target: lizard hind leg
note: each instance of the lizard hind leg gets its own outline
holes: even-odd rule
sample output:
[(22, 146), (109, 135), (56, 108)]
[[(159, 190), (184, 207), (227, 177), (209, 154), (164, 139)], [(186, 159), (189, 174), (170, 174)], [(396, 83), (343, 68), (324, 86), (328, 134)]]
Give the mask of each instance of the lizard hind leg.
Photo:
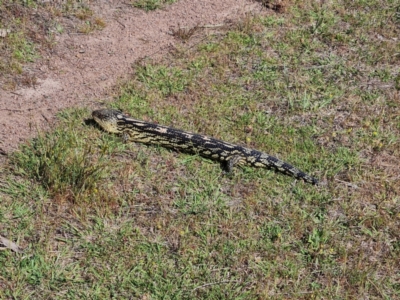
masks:
[(245, 164), (245, 161), (242, 156), (238, 155), (233, 155), (226, 160), (221, 162), (221, 165), (223, 169), (226, 173), (230, 173), (232, 172), (234, 167), (237, 166), (241, 166)]
[(123, 143), (126, 143), (124, 144), (128, 143), (130, 139), (130, 134), (129, 136), (128, 132), (124, 131), (121, 135)]

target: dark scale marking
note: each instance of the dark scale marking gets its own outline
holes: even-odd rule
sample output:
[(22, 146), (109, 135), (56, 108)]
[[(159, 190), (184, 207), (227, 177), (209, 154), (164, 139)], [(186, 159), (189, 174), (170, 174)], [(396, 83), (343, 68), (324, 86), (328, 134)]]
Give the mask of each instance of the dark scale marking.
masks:
[(168, 127), (142, 121), (136, 120), (124, 115), (119, 111), (106, 109), (94, 111), (92, 114), (96, 122), (105, 130), (109, 132), (123, 134), (123, 137), (135, 142), (140, 142), (148, 144), (157, 144), (185, 152), (194, 153), (211, 159), (220, 161), (229, 171), (236, 165), (247, 165), (255, 167), (262, 167), (276, 170), (277, 171), (286, 174), (313, 184), (317, 184), (318, 180), (308, 175), (289, 164), (267, 154), (256, 150), (243, 147), (225, 142), (209, 137)]

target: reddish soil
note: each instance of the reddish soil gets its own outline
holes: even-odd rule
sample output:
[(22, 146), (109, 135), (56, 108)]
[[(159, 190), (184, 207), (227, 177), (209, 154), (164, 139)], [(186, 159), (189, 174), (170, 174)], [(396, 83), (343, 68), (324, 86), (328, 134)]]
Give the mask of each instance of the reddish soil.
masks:
[(111, 96), (111, 89), (120, 78), (124, 78), (131, 72), (132, 64), (139, 59), (164, 54), (175, 45), (182, 42), (171, 35), (171, 28), (202, 26), (221, 24), (237, 20), (249, 12), (259, 13), (264, 8), (258, 3), (246, 0), (181, 0), (160, 10), (149, 12), (134, 8), (130, 5), (116, 0), (92, 2), (92, 9), (108, 24), (103, 30), (86, 35), (66, 33), (58, 37), (57, 44), (52, 52), (37, 62), (26, 66), (30, 74), (37, 78), (37, 84), (31, 88), (20, 88), (14, 91), (0, 90), (0, 154), (8, 153), (16, 149), (20, 143), (37, 134), (38, 130), (48, 130), (55, 120), (55, 114), (60, 110), (70, 107), (85, 107), (94, 108), (99, 107), (99, 102), (109, 100)]

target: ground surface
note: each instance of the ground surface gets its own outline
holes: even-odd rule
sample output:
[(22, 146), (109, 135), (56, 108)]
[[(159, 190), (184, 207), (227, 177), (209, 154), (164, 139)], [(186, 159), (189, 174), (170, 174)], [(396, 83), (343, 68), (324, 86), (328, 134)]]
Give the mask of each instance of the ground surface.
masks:
[[(0, 155), (5, 162), (0, 169), (0, 299), (349, 299), (400, 299), (400, 100), (400, 8), (397, 0), (310, 1), (286, 1), (280, 12), (255, 7), (255, 15), (245, 16), (243, 12), (253, 6), (243, 2), (242, 8), (221, 10), (204, 0), (204, 15), (211, 13), (222, 18), (196, 23), (201, 12), (192, 12), (187, 8), (196, 1), (183, 1), (148, 15), (126, 6), (96, 10), (108, 25), (103, 31), (82, 35), (73, 34), (80, 15), (89, 26), (96, 16), (84, 19), (90, 12), (80, 7), (66, 13), (64, 27), (69, 36), (61, 37), (53, 51), (57, 64), (43, 65), (45, 73), (29, 64), (22, 64), (28, 74), (32, 71), (43, 81), (52, 78), (59, 86), (50, 99), (42, 97), (20, 111), (2, 107), (6, 117), (35, 112), (38, 126), (55, 123), (51, 129), (21, 143), (18, 151), (10, 152), (19, 144), (6, 144), (9, 155)], [(264, 152), (283, 159), (325, 183), (314, 186), (266, 169), (237, 168), (230, 174), (224, 174), (217, 163), (197, 156), (135, 143), (122, 143), (121, 137), (101, 131), (90, 118), (91, 110), (103, 106), (120, 109), (135, 118), (207, 135)], [(141, 22), (131, 28), (131, 34), (138, 34), (136, 50), (149, 44), (152, 57), (134, 62), (134, 52), (125, 51), (132, 61), (114, 54), (121, 47), (106, 40), (119, 32), (126, 34), (120, 40), (129, 39), (126, 23), (153, 16), (157, 25), (163, 15), (179, 8), (195, 19), (180, 26), (221, 24), (235, 15), (238, 19), (228, 26), (201, 28), (185, 41), (190, 33), (177, 30), (177, 21), (170, 21), (175, 28), (158, 27), (164, 38), (157, 45)], [(26, 9), (34, 21), (38, 16), (34, 1), (10, 1), (16, 15)], [(46, 101), (57, 103), (60, 98), (69, 100), (57, 114), (46, 110)], [(89, 64), (95, 48), (105, 52), (110, 64), (105, 59)], [(24, 120), (14, 120), (25, 127), (25, 136), (37, 134)], [(78, 85), (79, 91), (68, 90), (73, 83), (63, 82), (68, 73)], [(9, 10), (3, 0), (0, 5), (0, 21)], [(0, 26), (17, 30), (23, 18), (17, 17), (14, 27)], [(30, 55), (27, 45), (15, 53)], [(17, 99), (28, 90), (12, 90)], [(0, 70), (7, 66), (1, 55)], [(122, 73), (111, 73), (111, 65)], [(31, 91), (38, 91), (46, 86), (42, 84)], [(83, 4), (81, 0), (62, 2)]]
[(36, 86), (9, 91), (0, 90), (0, 149), (4, 152), (15, 150), (21, 142), (37, 134), (37, 129), (47, 129), (52, 126), (55, 114), (62, 109), (75, 106), (84, 107), (98, 107), (99, 102), (110, 100), (110, 89), (117, 83), (119, 78), (123, 78), (130, 73), (132, 64), (140, 58), (161, 56), (180, 43), (171, 33), (181, 27), (205, 26), (212, 29), (212, 25), (225, 24), (242, 17), (248, 12), (260, 13), (262, 5), (246, 0), (228, 0), (220, 1), (208, 0), (196, 1), (184, 0), (155, 11), (146, 12), (119, 1), (96, 1), (91, 4), (95, 13), (103, 18), (107, 24), (104, 30), (88, 34), (66, 33), (57, 37), (57, 44), (52, 54), (46, 56), (38, 62), (26, 66), (30, 73), (38, 78)]

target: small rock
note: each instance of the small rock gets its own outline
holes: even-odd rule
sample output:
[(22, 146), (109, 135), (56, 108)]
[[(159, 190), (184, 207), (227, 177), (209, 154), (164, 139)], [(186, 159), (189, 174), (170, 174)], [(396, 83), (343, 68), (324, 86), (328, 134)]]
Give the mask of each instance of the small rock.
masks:
[(6, 38), (4, 37), (8, 36), (6, 35), (12, 31), (9, 29), (1, 29), (0, 27), (0, 37), (2, 38)]

